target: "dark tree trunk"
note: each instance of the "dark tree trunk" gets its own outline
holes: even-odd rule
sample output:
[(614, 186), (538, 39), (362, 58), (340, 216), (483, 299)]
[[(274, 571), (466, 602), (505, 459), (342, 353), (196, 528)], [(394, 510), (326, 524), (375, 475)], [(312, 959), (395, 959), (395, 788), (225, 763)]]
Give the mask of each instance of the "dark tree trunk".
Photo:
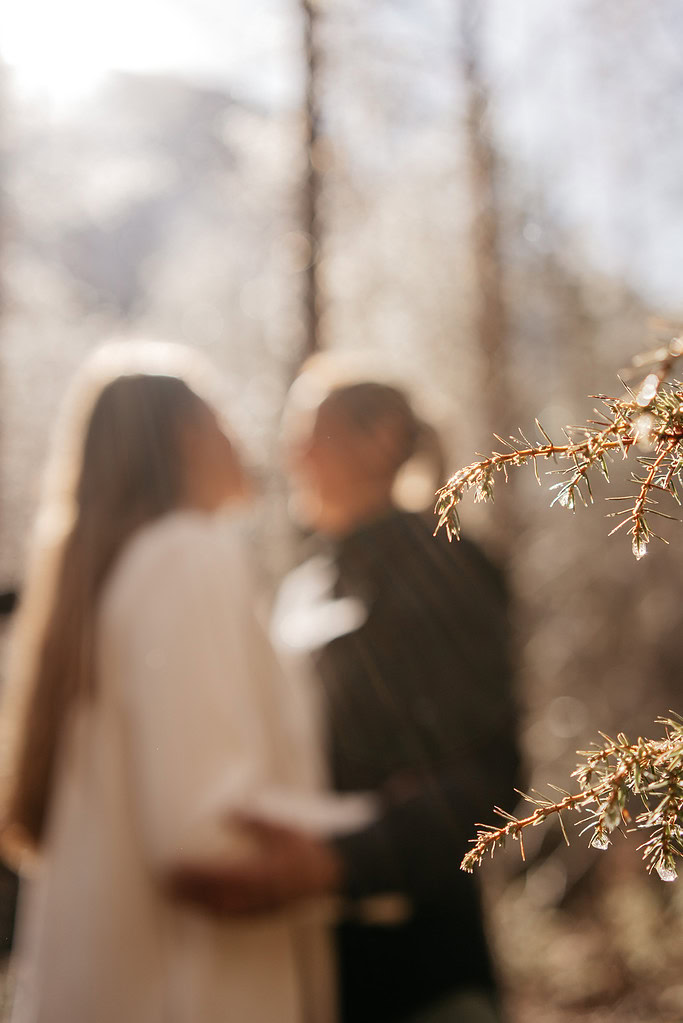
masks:
[[(471, 230), (470, 245), (472, 272), (473, 312), (472, 322), (473, 338), (482, 366), (482, 407), (487, 431), (507, 437), (514, 429), (507, 361), (508, 324), (504, 293), (499, 200), (497, 189), (497, 156), (488, 128), (488, 89), (482, 62), (482, 25), (486, 5), (480, 0), (460, 0), (460, 37), (461, 65), (465, 88), (465, 138), (471, 206)], [(507, 552), (511, 540), (513, 499), (507, 486), (491, 510), (503, 555)]]
[(320, 310), (318, 270), (320, 247), (320, 225), (319, 204), (321, 189), (321, 175), (316, 163), (316, 152), (319, 147), (320, 125), (319, 96), (319, 76), (320, 56), (318, 40), (318, 17), (316, 0), (301, 0), (304, 34), (304, 57), (306, 69), (305, 106), (305, 134), (306, 162), (302, 200), (302, 226), (310, 246), (310, 257), (305, 273), (303, 300), (305, 324), (305, 335), (302, 359), (306, 358), (320, 349)]

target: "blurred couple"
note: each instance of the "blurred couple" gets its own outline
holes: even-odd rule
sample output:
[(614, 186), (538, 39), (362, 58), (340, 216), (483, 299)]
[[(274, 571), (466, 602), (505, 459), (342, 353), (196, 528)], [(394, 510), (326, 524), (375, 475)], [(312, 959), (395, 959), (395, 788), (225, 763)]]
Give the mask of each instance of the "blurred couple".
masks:
[(245, 528), (252, 488), (234, 439), (226, 430), (209, 385), (212, 375), (190, 352), (173, 346), (124, 344), (103, 349), (82, 372), (58, 429), (18, 620), (5, 703), (7, 760), (2, 843), (24, 873), (16, 964), (15, 1023), (219, 1023), (399, 1023), (482, 1023), (499, 1019), (493, 971), (474, 880), (458, 870), (473, 824), (512, 788), (517, 765), (506, 595), (501, 576), (474, 545), (433, 539), (431, 521), (397, 506), (397, 493), (421, 458), (442, 474), (438, 440), (399, 389), (378, 381), (337, 379), (323, 360), (305, 368), (288, 401), (286, 433), (296, 502), (318, 549), (285, 580), (275, 606), (273, 636), (260, 620)]

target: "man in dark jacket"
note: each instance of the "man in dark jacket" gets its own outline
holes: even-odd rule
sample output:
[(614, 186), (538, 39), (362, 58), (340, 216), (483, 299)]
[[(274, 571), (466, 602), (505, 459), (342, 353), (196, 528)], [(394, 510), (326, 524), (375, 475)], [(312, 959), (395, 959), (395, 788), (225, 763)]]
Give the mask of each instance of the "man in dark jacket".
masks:
[[(475, 880), (458, 869), (476, 822), (490, 818), (492, 806), (510, 800), (518, 768), (507, 597), (501, 576), (475, 545), (465, 541), (450, 546), (444, 537), (432, 538), (430, 526), (421, 516), (396, 511), (336, 542), (332, 554), (336, 577), (333, 599), (358, 601), (367, 611), (362, 625), (326, 642), (314, 657), (327, 700), (332, 777), (337, 792), (371, 791), (378, 794), (381, 810), (374, 824), (333, 842), (341, 861), (341, 888), (351, 903), (350, 913), (337, 932), (344, 1023), (381, 1023), (405, 1018), (466, 988), (494, 994), (495, 985)], [(403, 921), (379, 923), (366, 919), (364, 899), (389, 892), (401, 893), (405, 915)]]

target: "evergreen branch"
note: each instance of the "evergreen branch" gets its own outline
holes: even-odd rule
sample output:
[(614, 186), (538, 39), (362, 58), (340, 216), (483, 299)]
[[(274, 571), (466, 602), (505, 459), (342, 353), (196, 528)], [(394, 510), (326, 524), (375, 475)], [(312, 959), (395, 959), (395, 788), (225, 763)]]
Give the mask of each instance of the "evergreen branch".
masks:
[(670, 466), (666, 477), (669, 481), (668, 487), (655, 483), (656, 474), (662, 467), (681, 443), (682, 433), (670, 435), (660, 441), (657, 455), (650, 465), (646, 477), (640, 481), (640, 489), (629, 518), (623, 520), (610, 534), (614, 533), (625, 524), (632, 523), (629, 533), (632, 537), (632, 548), (635, 558), (640, 559), (647, 553), (647, 544), (652, 533), (647, 524), (645, 513), (647, 509), (651, 514), (672, 518), (664, 515), (651, 507), (652, 499), (650, 495), (653, 489), (668, 490), (673, 475), (673, 471)]
[(677, 877), (676, 860), (683, 855), (683, 722), (677, 719), (660, 720), (667, 730), (665, 738), (658, 740), (640, 739), (632, 745), (622, 733), (614, 741), (605, 735), (603, 745), (594, 750), (578, 752), (585, 760), (572, 775), (578, 780), (579, 792), (565, 793), (559, 801), (521, 794), (537, 808), (526, 817), (518, 818), (497, 807), (494, 811), (506, 821), (501, 827), (480, 825), (473, 846), (463, 858), (461, 868), (468, 872), (480, 865), (486, 855), (493, 856), (497, 848), (504, 847), (507, 839), (519, 840), (523, 856), (523, 831), (529, 827), (535, 827), (554, 816), (558, 817), (565, 839), (569, 841), (561, 814), (572, 811), (585, 811), (588, 815), (581, 821), (592, 833), (589, 845), (605, 851), (610, 845), (612, 832), (630, 824), (633, 820), (627, 805), (635, 795), (645, 808), (636, 818), (632, 830), (644, 830), (650, 834), (641, 847), (648, 871), (655, 870), (663, 880), (673, 880)]
[[(569, 443), (556, 445), (537, 419), (535, 425), (544, 441), (534, 446), (520, 429), (525, 447), (499, 439), (506, 448), (459, 470), (437, 494), (438, 529), (445, 527), (450, 538), (460, 536), (459, 504), (467, 492), (475, 490), (475, 501), (493, 500), (494, 473), (502, 471), (507, 481), (509, 468), (532, 463), (539, 485), (538, 461), (551, 458), (569, 465), (552, 470), (563, 478), (551, 488), (559, 491), (552, 502), (574, 510), (577, 497), (585, 504), (594, 502), (589, 475), (596, 466), (609, 484), (608, 460), (619, 450), (625, 459), (638, 449), (649, 452), (635, 457), (642, 470), (631, 474), (636, 493), (607, 499), (628, 502), (626, 507), (615, 513), (620, 519), (612, 534), (627, 526), (635, 558), (642, 558), (652, 537), (660, 539), (650, 526), (649, 517), (673, 518), (657, 507), (656, 495), (664, 493), (681, 505), (677, 487), (683, 473), (683, 385), (680, 381), (664, 382), (676, 359), (683, 355), (683, 339), (675, 339), (655, 356), (660, 365), (645, 378), (636, 392), (626, 386), (627, 398), (621, 400), (597, 394), (607, 411), (582, 427), (564, 430)], [(586, 814), (578, 823), (591, 832), (590, 845), (597, 849), (608, 849), (614, 830), (642, 830), (648, 835), (639, 848), (649, 872), (655, 870), (663, 881), (676, 880), (676, 861), (683, 856), (683, 718), (661, 719), (667, 731), (661, 740), (640, 739), (633, 745), (622, 732), (615, 740), (603, 735), (603, 745), (578, 754), (585, 759), (573, 773), (580, 791), (573, 793), (551, 786), (563, 797), (557, 801), (538, 794), (524, 796), (536, 809), (521, 819), (495, 806), (495, 813), (505, 821), (501, 826), (477, 825), (478, 831), (460, 866), (469, 873), (510, 839), (518, 841), (524, 859), (523, 831), (556, 816), (567, 842), (567, 833), (562, 815), (574, 811)], [(636, 796), (643, 810), (633, 819), (627, 805)], [(579, 433), (582, 440), (571, 441)]]
[(588, 421), (584, 426), (565, 429), (569, 443), (555, 444), (537, 418), (536, 427), (544, 441), (531, 445), (520, 428), (519, 434), (526, 446), (522, 447), (514, 437), (509, 441), (493, 434), (507, 450), (497, 451), (457, 471), (437, 494), (436, 511), (438, 518), (436, 531), (444, 527), (450, 539), (460, 537), (461, 526), (458, 507), (467, 492), (474, 491), (476, 502), (493, 500), (495, 474), (502, 471), (507, 481), (509, 469), (531, 463), (540, 485), (538, 463), (549, 459), (569, 465), (550, 471), (561, 474), (562, 479), (550, 488), (557, 491), (552, 502), (574, 511), (578, 499), (586, 506), (594, 501), (590, 475), (595, 468), (610, 482), (608, 462), (619, 451), (625, 459), (635, 450), (650, 450), (652, 455), (636, 458), (645, 470), (644, 476), (631, 475), (637, 491), (628, 498), (632, 509), (617, 513), (622, 519), (609, 535), (627, 526), (636, 559), (645, 555), (650, 538), (664, 539), (652, 530), (648, 520), (649, 515), (672, 518), (655, 507), (654, 492), (667, 493), (680, 505), (676, 484), (683, 470), (683, 384), (677, 381), (667, 384), (665, 378), (677, 358), (683, 355), (683, 341), (676, 339), (660, 353), (661, 359), (658, 369), (648, 374), (636, 392), (627, 387), (625, 400), (597, 394), (605, 407), (606, 413), (595, 412), (601, 419)]

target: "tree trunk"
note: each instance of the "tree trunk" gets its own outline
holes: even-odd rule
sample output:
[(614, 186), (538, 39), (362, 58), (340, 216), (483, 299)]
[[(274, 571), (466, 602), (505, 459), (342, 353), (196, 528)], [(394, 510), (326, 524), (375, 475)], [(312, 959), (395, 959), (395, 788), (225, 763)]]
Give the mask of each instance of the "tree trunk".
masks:
[(310, 246), (310, 257), (305, 272), (303, 291), (303, 302), (305, 325), (305, 334), (302, 360), (313, 354), (320, 349), (320, 309), (318, 267), (320, 248), (320, 233), (319, 202), (321, 190), (321, 175), (316, 163), (316, 151), (319, 146), (320, 115), (319, 110), (319, 89), (318, 84), (320, 58), (317, 34), (318, 23), (317, 0), (301, 0), (304, 37), (304, 56), (306, 71), (305, 104), (305, 133), (306, 163), (302, 199), (302, 227)]
[[(486, 80), (482, 65), (482, 21), (485, 9), (484, 0), (460, 0), (460, 25), (461, 66), (465, 88), (465, 141), (472, 213), (470, 242), (473, 302), (472, 331), (482, 370), (482, 408), (487, 432), (507, 437), (514, 428), (507, 368), (507, 350), (508, 326), (503, 286), (503, 269), (500, 248), (500, 220), (497, 187), (497, 157), (487, 126), (489, 100)], [(491, 510), (495, 532), (504, 556), (509, 550), (514, 526), (512, 522), (513, 500), (510, 488), (506, 486)]]

